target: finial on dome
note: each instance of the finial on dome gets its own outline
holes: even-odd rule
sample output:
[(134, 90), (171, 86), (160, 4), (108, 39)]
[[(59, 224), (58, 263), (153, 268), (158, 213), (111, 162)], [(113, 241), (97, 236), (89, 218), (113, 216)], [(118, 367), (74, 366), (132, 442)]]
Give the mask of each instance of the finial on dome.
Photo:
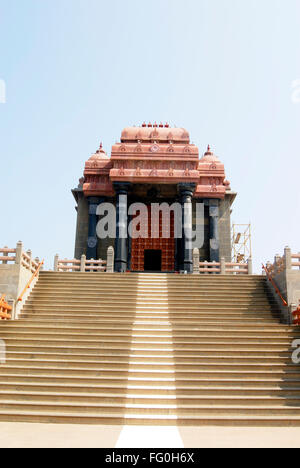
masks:
[(212, 155), (213, 153), (211, 149), (211, 147), (212, 146), (208, 145), (207, 150), (205, 154), (208, 155)]
[(102, 153), (106, 153), (105, 152), (103, 149), (103, 144), (101, 141), (99, 148), (96, 152), (96, 154)]

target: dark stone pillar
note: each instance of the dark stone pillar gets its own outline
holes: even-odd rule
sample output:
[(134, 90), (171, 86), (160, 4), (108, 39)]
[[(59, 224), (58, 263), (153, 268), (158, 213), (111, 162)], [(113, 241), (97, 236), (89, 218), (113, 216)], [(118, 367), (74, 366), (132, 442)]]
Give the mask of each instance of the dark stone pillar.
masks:
[(96, 215), (97, 208), (101, 200), (97, 197), (88, 197), (89, 211), (89, 224), (88, 229), (87, 250), (86, 255), (88, 259), (97, 259), (97, 255), (98, 239), (96, 232), (97, 224), (97, 213)]
[(89, 206), (88, 201), (83, 192), (82, 187), (71, 190), (77, 203), (76, 209), (77, 213), (76, 236), (74, 258), (77, 259), (81, 259), (82, 254), (86, 255), (87, 243), (88, 236), (89, 216)]
[(181, 259), (179, 268), (189, 273), (193, 273), (193, 260), (192, 237), (192, 198), (196, 185), (192, 183), (178, 183), (178, 189), (180, 196), (180, 200), (182, 207), (182, 235), (181, 246), (181, 252), (178, 252), (179, 259)]
[(210, 200), (209, 212), (210, 230), (210, 261), (220, 262), (219, 235), (219, 230), (218, 226), (219, 218), (219, 205), (217, 200)]
[(131, 186), (131, 183), (114, 183), (114, 187), (116, 192), (117, 197), (116, 206), (116, 233), (115, 250), (116, 254), (115, 259), (115, 272), (126, 272), (127, 270), (128, 252), (127, 248), (128, 228), (128, 192)]

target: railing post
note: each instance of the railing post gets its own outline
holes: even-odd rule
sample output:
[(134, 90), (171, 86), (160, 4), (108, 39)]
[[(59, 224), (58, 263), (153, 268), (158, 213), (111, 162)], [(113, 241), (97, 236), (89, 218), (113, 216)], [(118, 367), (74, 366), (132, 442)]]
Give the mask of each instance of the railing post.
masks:
[(58, 270), (59, 256), (60, 255), (56, 254), (54, 260), (54, 271), (57, 272)]
[(10, 298), (6, 300), (7, 304), (12, 307), (11, 316), (11, 320), (15, 320), (16, 317), (15, 316), (16, 311), (15, 308), (15, 300)]
[(221, 275), (226, 275), (226, 262), (224, 257), (221, 257), (220, 261), (220, 265)]
[(29, 257), (29, 270), (31, 273), (32, 269), (32, 252), (33, 251), (29, 250), (26, 252)]
[(111, 246), (110, 246), (107, 251), (107, 259), (106, 272), (109, 273), (114, 273), (114, 248)]
[(81, 257), (80, 272), (85, 272), (86, 268), (86, 255), (83, 254)]
[(199, 266), (200, 260), (200, 252), (198, 248), (194, 248), (193, 253), (193, 274), (200, 274), (200, 264)]
[(248, 275), (253, 275), (253, 262), (252, 257), (249, 257), (248, 262)]
[(287, 246), (284, 251), (284, 266), (285, 270), (291, 270), (292, 268), (292, 256), (291, 249)]
[[(40, 260), (38, 257), (36, 259), (35, 257), (35, 262), (39, 265), (41, 261)], [(40, 269), (40, 271), (43, 271), (44, 269), (44, 264), (43, 264)]]
[(15, 262), (17, 265), (21, 265), (22, 260), (23, 246), (22, 242), (20, 240), (17, 244), (16, 249), (16, 255)]
[[(5, 260), (1, 263), (6, 264), (8, 263), (7, 260)], [(8, 253), (4, 253), (4, 256), (8, 256)], [(4, 249), (8, 249), (8, 246), (5, 246)]]
[(295, 304), (291, 304), (288, 308), (289, 311), (288, 316), (288, 324), (291, 325), (293, 324), (294, 318), (293, 311), (294, 313), (297, 309), (297, 305)]
[(275, 275), (279, 274), (278, 273), (278, 264), (280, 259), (280, 255), (278, 254), (277, 254), (274, 259), (274, 265)]

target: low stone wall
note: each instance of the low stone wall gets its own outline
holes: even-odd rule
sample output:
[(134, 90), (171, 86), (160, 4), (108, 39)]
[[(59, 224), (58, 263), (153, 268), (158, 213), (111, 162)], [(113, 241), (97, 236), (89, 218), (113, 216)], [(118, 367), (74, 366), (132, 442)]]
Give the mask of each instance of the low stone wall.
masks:
[(247, 263), (238, 263), (226, 262), (226, 258), (222, 257), (219, 262), (200, 262), (200, 253), (198, 248), (193, 249), (193, 274), (209, 274), (232, 275), (253, 275), (253, 267), (252, 260), (250, 257)]
[(28, 290), (24, 295), (22, 303), (18, 302), (18, 299), (34, 273), (37, 269), (39, 264), (39, 259), (32, 260), (32, 256), (31, 251), (24, 252), (22, 242), (19, 242), (15, 249), (9, 249), (5, 247), (0, 250), (0, 271), (0, 294), (5, 294), (7, 302), (13, 307), (12, 316), (12, 320), (17, 318), (24, 303), (37, 282), (37, 277), (33, 282)]
[(96, 260), (92, 259), (88, 260), (85, 255), (82, 255), (80, 260), (76, 259), (68, 260), (70, 259), (60, 259), (58, 253), (54, 259), (54, 272), (91, 272), (114, 273), (114, 249), (111, 245), (107, 250), (107, 259), (105, 260), (100, 259)]
[(284, 306), (282, 301), (270, 282), (268, 282), (269, 289), (276, 299), (281, 310), (284, 321), (291, 324), (293, 320), (293, 313), (300, 305), (300, 254), (293, 254), (290, 248), (286, 247), (283, 256), (277, 255), (275, 256), (273, 264), (268, 262), (266, 266), (280, 292), (287, 303), (286, 307)]

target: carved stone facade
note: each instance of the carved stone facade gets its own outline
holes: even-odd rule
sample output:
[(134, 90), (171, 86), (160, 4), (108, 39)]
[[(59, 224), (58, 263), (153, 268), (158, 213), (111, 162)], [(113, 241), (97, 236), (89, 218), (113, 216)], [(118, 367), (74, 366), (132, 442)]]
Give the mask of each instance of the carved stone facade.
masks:
[[(191, 143), (189, 134), (184, 128), (172, 128), (168, 125), (144, 124), (140, 127), (128, 127), (123, 130), (120, 141), (112, 146), (111, 156), (107, 155), (100, 144), (99, 150), (85, 163), (84, 177), (80, 181), (80, 186), (72, 191), (78, 203), (78, 214), (75, 255), (77, 259), (83, 253), (92, 258), (101, 256), (103, 248), (114, 244), (117, 252), (116, 259), (117, 270), (143, 271), (145, 267), (145, 251), (161, 251), (161, 271), (173, 271), (188, 268), (190, 253), (185, 251), (185, 262), (182, 256), (183, 245), (172, 237), (167, 243), (162, 238), (155, 241), (151, 239), (126, 240), (126, 245), (117, 238), (100, 241), (96, 238), (95, 227), (97, 220), (94, 207), (105, 201), (112, 202), (118, 210), (118, 203), (126, 198), (127, 207), (136, 202), (142, 202), (149, 205), (153, 202), (160, 203), (166, 202), (171, 204), (177, 201), (181, 203), (185, 199), (194, 206), (198, 203), (203, 204), (203, 219), (192, 219), (193, 226), (203, 224), (205, 235), (201, 256), (202, 260), (218, 260), (220, 251), (226, 259), (231, 260), (230, 230), (230, 208), (236, 194), (231, 191), (230, 184), (226, 179), (224, 165), (213, 153), (209, 147), (203, 156), (199, 159), (199, 149)], [(182, 187), (188, 187), (189, 195)]]

